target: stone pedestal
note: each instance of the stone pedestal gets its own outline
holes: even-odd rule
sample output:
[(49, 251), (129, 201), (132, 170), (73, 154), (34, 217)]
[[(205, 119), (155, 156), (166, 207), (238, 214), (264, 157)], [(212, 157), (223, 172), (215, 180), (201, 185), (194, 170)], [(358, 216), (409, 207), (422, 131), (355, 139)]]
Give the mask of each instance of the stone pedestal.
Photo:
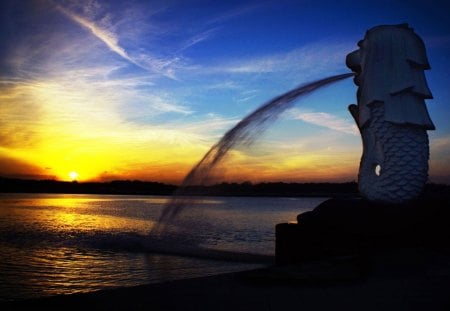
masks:
[(353, 255), (357, 256), (371, 251), (391, 249), (429, 247), (450, 249), (450, 204), (447, 199), (423, 198), (402, 205), (384, 205), (373, 203), (363, 199), (357, 198), (353, 199), (331, 199), (324, 202), (313, 210), (299, 215), (297, 224), (282, 223), (276, 226), (276, 264), (291, 264), (309, 260), (340, 256)]

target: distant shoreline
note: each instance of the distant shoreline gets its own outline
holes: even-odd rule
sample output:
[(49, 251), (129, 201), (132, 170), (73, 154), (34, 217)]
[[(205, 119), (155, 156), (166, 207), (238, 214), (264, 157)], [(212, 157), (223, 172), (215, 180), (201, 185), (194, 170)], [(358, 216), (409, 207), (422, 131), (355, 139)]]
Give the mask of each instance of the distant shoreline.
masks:
[[(0, 193), (55, 193), (78, 194), (100, 194), (123, 195), (171, 195), (175, 193), (179, 186), (164, 183), (133, 180), (118, 180), (106, 182), (70, 182), (51, 180), (35, 180), (8, 178), (0, 177)], [(327, 197), (358, 196), (357, 182), (331, 183), (299, 183), (269, 182), (253, 184), (249, 182), (241, 183), (223, 183), (207, 186), (191, 186), (185, 189), (183, 195), (224, 196), (256, 196), (279, 197)], [(428, 183), (425, 188), (424, 193), (428, 195), (448, 196), (450, 192), (450, 185)]]

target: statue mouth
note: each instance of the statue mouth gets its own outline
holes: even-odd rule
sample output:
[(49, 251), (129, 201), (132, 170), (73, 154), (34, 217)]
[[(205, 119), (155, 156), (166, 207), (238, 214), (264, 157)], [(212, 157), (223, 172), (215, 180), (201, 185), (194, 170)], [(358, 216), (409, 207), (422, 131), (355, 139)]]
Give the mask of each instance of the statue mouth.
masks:
[(358, 49), (348, 54), (346, 58), (346, 64), (355, 74), (355, 76), (353, 80), (356, 85), (360, 86), (361, 81), (360, 77), (362, 69), (361, 67), (361, 63), (360, 50)]
[(357, 72), (359, 73), (355, 73), (355, 75), (353, 79), (354, 84), (358, 86), (360, 86), (361, 82), (360, 76), (361, 72)]

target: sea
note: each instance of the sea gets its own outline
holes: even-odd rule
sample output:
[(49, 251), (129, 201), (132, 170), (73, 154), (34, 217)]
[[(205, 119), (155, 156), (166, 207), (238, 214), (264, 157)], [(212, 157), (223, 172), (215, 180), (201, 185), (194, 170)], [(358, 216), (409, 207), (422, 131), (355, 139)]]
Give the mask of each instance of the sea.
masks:
[(163, 226), (156, 226), (164, 205), (170, 200), (170, 196), (105, 195), (61, 194), (0, 194), (0, 301), (12, 301), (57, 295), (90, 292), (105, 289), (154, 283), (240, 271), (262, 267), (273, 263), (275, 248), (275, 224), (295, 221), (298, 214), (311, 210), (327, 198), (256, 197), (192, 197), (181, 213), (174, 219)]

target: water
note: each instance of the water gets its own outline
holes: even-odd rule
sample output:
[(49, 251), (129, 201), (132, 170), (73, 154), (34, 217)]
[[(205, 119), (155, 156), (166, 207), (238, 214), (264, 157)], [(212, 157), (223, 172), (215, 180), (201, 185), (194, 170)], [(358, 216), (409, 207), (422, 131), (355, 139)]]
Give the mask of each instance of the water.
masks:
[[(161, 196), (131, 196), (39, 194), (0, 194), (0, 300), (16, 300), (35, 297), (91, 291), (113, 287), (128, 286), (223, 273), (260, 267), (267, 263), (267, 257), (274, 256), (274, 226), (278, 223), (294, 220), (299, 213), (312, 209), (325, 199), (317, 198), (247, 198), (225, 197), (191, 198), (197, 203), (170, 225), (165, 236), (149, 236), (148, 232), (158, 219), (163, 207), (171, 197)], [(266, 256), (243, 256), (242, 252)]]
[(188, 173), (183, 182), (172, 199), (163, 210), (157, 226), (154, 229), (155, 232), (166, 230), (164, 226), (160, 227), (159, 224), (164, 225), (171, 220), (186, 207), (191, 205), (185, 196), (187, 187), (194, 185), (204, 185), (218, 182), (214, 178), (214, 168), (227, 156), (228, 152), (234, 148), (241, 146), (248, 146), (273, 122), (277, 119), (282, 112), (291, 107), (297, 99), (332, 83), (354, 76), (354, 73), (348, 73), (328, 77), (302, 85), (281, 95), (274, 98), (257, 109), (239, 122), (236, 126), (231, 129), (206, 153), (201, 161)]
[[(292, 199), (288, 198), (231, 198), (215, 197), (203, 198), (186, 196), (185, 189), (191, 185), (204, 185), (213, 181), (213, 170), (225, 157), (232, 148), (249, 145), (284, 111), (291, 106), (296, 99), (327, 85), (354, 75), (350, 73), (330, 77), (301, 86), (273, 99), (242, 120), (224, 135), (222, 139), (208, 151), (204, 157), (191, 171), (174, 197), (152, 196), (60, 195), (26, 194), (0, 194), (0, 300), (15, 300), (53, 295), (92, 291), (111, 287), (136, 285), (254, 268), (273, 261), (274, 249), (274, 226), (278, 223), (294, 220), (299, 213), (312, 209), (325, 199), (315, 198)], [(190, 210), (175, 222), (173, 218), (188, 205)]]

